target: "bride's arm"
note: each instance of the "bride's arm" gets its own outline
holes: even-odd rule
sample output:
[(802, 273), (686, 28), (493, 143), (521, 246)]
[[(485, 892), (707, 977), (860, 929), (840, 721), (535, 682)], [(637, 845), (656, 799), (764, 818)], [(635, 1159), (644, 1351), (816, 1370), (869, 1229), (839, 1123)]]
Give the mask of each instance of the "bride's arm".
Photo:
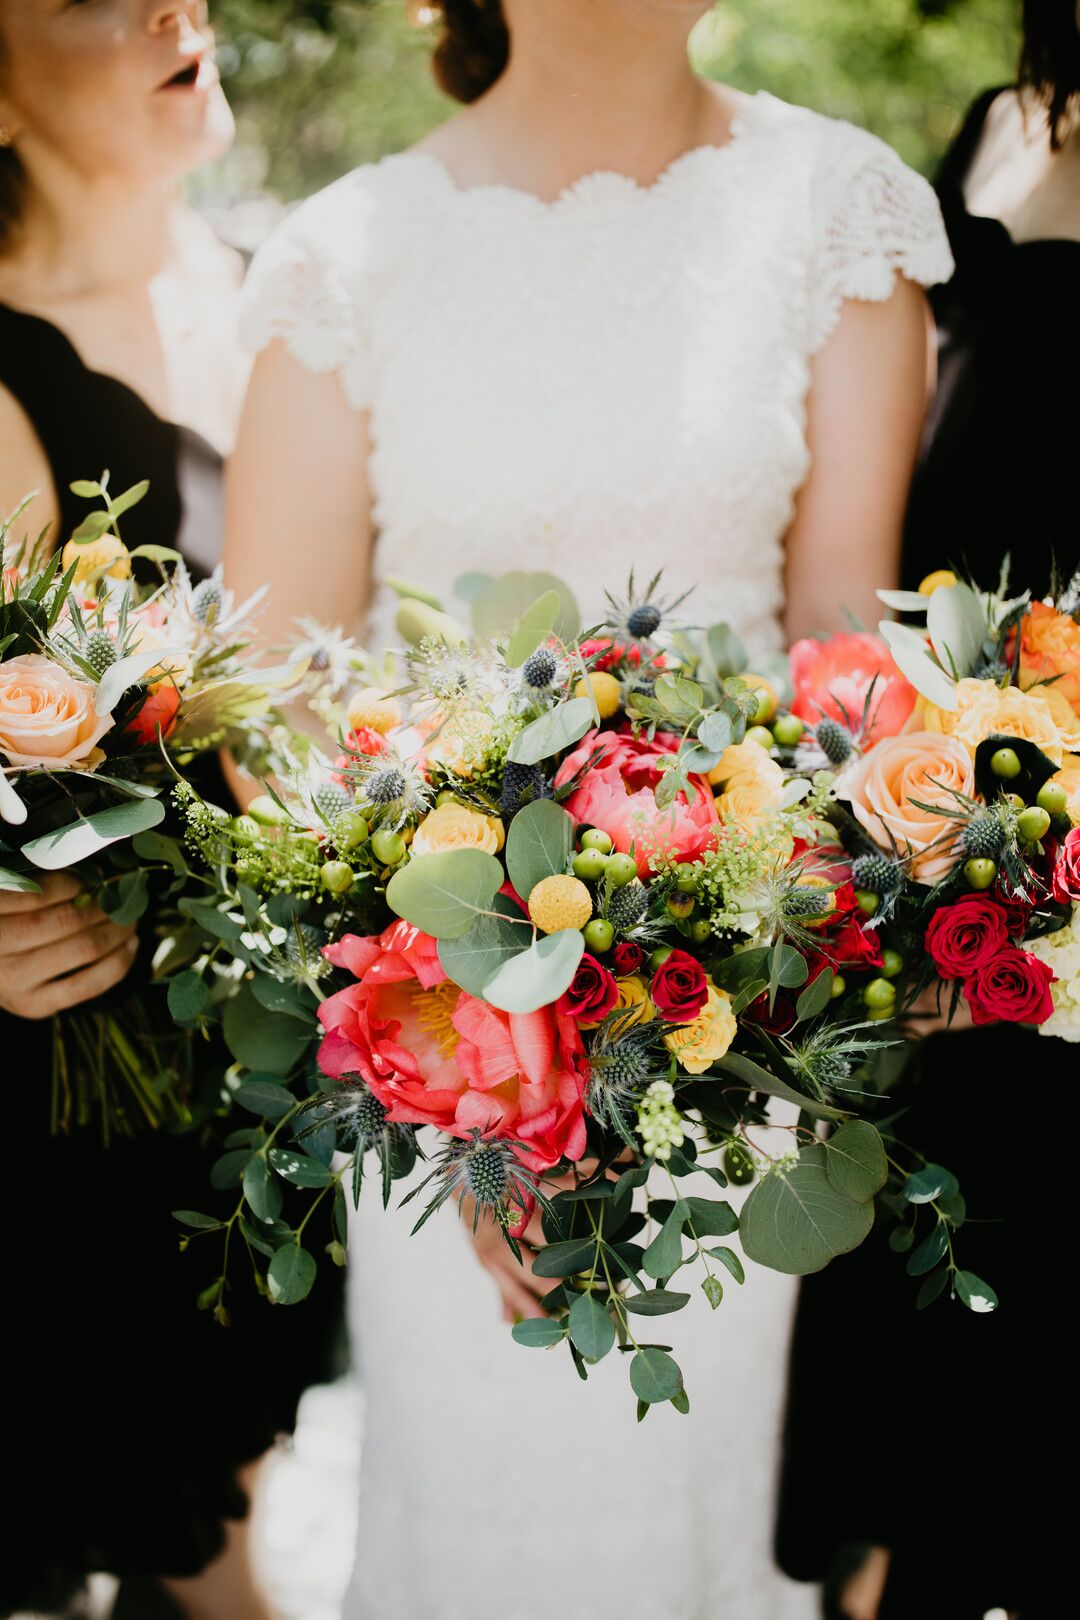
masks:
[[(360, 620), (368, 587), (372, 539), (368, 474), (369, 439), (367, 415), (348, 406), (335, 373), (315, 374), (301, 367), (279, 339), (261, 352), (254, 366), (226, 482), (225, 579), (241, 599), (265, 584), (269, 589), (258, 619), (258, 635), (264, 647), (287, 642), (294, 633), (294, 620), (302, 615), (352, 631)], [(236, 798), (245, 805), (259, 789), (227, 757), (224, 766)]]
[(310, 616), (326, 624), (356, 628), (367, 592), (372, 536), (367, 466), (369, 451), (367, 415), (348, 406), (335, 373), (317, 375), (301, 367), (280, 340), (270, 344), (256, 359), (227, 479), (225, 569), (228, 585), (242, 597), (266, 583), (270, 589), (259, 619), (259, 637), (266, 645), (286, 641), (298, 616)]
[(813, 361), (807, 427), (812, 470), (797, 500), (796, 515), (787, 538), (786, 627), (789, 640), (809, 634), (850, 628), (842, 612), (846, 607), (872, 629), (884, 614), (874, 592), (897, 582), (903, 520), (932, 377), (932, 353), (927, 306), (919, 287), (899, 277), (893, 294), (885, 303), (846, 301), (835, 330)]

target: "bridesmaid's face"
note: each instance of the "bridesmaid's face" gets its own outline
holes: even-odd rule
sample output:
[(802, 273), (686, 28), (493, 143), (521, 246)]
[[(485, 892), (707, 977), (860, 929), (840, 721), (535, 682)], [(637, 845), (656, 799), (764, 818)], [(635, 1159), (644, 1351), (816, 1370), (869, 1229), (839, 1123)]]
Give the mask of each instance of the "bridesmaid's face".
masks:
[(223, 153), (231, 142), (234, 124), (215, 70), (205, 0), (0, 0), (0, 114), (25, 162), (58, 160), (85, 179), (113, 178), (156, 181), (178, 178)]

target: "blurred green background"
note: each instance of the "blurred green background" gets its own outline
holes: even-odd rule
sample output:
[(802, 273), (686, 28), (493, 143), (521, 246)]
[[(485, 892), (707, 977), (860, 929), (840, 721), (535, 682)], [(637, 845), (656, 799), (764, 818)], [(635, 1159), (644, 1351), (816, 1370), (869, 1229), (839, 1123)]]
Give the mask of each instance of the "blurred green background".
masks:
[[(431, 30), (410, 24), (406, 0), (217, 0), (212, 6), (221, 44), (220, 64), (240, 128), (239, 146), (212, 182), (218, 197), (238, 198), (264, 190), (285, 201), (309, 193), (357, 164), (408, 145), (449, 113), (453, 106), (434, 88), (429, 69)], [(784, 98), (857, 122), (884, 137), (914, 166), (929, 174), (977, 91), (1012, 79), (1018, 51), (1018, 0), (721, 0), (694, 33), (694, 56), (701, 71), (751, 91), (763, 87)]]

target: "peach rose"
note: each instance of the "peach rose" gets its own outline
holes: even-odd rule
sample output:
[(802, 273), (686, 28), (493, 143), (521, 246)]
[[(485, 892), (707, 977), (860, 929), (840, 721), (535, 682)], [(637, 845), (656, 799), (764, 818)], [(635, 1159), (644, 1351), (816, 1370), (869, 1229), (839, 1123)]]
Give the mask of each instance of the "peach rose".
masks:
[(495, 855), (503, 848), (504, 832), (501, 820), (496, 816), (488, 815), (459, 804), (448, 802), (431, 810), (417, 828), (411, 845), (414, 856), (463, 849), (476, 849)]
[(0, 664), (0, 749), (12, 766), (87, 766), (98, 761), (93, 758), (99, 738), (113, 726), (113, 717), (96, 715), (94, 704), (96, 685), (74, 677), (50, 659), (39, 655), (25, 655)]
[(911, 856), (911, 875), (917, 882), (932, 886), (955, 865), (956, 855), (951, 850), (957, 823), (947, 815), (920, 808), (914, 801), (958, 810), (959, 806), (949, 789), (974, 796), (974, 764), (966, 747), (958, 739), (926, 730), (883, 740), (846, 771), (838, 784), (839, 795), (850, 802), (853, 814), (874, 840), (886, 849), (894, 840), (900, 853)]
[(1061, 768), (1052, 779), (1064, 788), (1068, 797), (1067, 810), (1074, 824), (1080, 825), (1080, 755), (1070, 754), (1065, 757)]
[(1076, 714), (1080, 717), (1080, 626), (1070, 617), (1039, 601), (1034, 601), (1020, 625), (1020, 684), (1026, 689), (1041, 683), (1053, 682), (1053, 690), (1062, 695)]
[(1000, 688), (992, 682), (968, 677), (960, 680), (956, 687), (958, 702), (956, 710), (944, 710), (923, 700), (922, 724), (926, 732), (937, 733), (960, 740), (973, 756), (979, 744), (989, 736), (997, 734), (1024, 739), (1034, 743), (1055, 763), (1060, 765), (1065, 751), (1061, 734), (1044, 689), (1026, 692), (1014, 687)]

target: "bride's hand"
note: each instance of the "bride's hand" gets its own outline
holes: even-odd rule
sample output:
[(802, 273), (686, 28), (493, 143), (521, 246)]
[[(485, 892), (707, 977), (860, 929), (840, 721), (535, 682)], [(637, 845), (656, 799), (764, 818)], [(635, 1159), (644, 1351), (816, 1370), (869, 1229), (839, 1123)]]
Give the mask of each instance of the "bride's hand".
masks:
[(0, 1009), (24, 1019), (39, 1020), (100, 996), (121, 981), (133, 964), (138, 942), (134, 929), (113, 924), (93, 902), (78, 907), (74, 902), (83, 890), (77, 879), (63, 872), (44, 875), (40, 895), (0, 891)]
[[(909, 1008), (905, 1009), (899, 1021), (908, 1037), (912, 1039), (919, 1039), (941, 1032), (961, 1032), (975, 1028), (967, 1001), (962, 997), (952, 1018), (948, 1019), (944, 1011), (939, 1010), (938, 996), (935, 987), (931, 985), (926, 988)], [(946, 986), (940, 998), (947, 1009), (951, 993), (950, 987)]]
[(462, 1212), (476, 1256), (495, 1282), (502, 1302), (504, 1320), (512, 1322), (525, 1318), (542, 1318), (545, 1314), (538, 1303), (556, 1284), (556, 1279), (534, 1277), (532, 1265), (537, 1253), (546, 1243), (542, 1228), (540, 1210), (535, 1211), (518, 1242), (522, 1258), (519, 1264), (501, 1230), (493, 1220), (482, 1216), (474, 1233), (472, 1229), (473, 1207), (470, 1200), (466, 1200)]

